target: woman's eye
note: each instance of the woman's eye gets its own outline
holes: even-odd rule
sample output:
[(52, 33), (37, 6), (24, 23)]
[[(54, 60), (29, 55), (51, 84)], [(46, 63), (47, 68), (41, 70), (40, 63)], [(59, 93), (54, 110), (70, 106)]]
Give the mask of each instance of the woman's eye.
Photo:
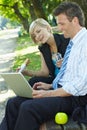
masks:
[(37, 30), (37, 33), (40, 33), (41, 30)]

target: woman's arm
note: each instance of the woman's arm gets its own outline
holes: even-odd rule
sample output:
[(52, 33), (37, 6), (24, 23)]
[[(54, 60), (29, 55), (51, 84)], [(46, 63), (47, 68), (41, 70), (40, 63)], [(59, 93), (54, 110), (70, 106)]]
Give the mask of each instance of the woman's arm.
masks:
[(27, 76), (32, 76), (30, 77), (35, 76), (43, 76), (47, 77), (49, 75), (49, 71), (44, 58), (42, 53), (40, 54), (41, 56), (41, 69), (37, 71), (33, 70), (24, 70), (22, 73)]

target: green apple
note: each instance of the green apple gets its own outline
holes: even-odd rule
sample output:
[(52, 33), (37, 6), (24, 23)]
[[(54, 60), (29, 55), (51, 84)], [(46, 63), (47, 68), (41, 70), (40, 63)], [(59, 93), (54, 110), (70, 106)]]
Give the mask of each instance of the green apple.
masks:
[(58, 124), (66, 124), (68, 121), (68, 115), (66, 113), (62, 112), (58, 112), (55, 116), (55, 122)]

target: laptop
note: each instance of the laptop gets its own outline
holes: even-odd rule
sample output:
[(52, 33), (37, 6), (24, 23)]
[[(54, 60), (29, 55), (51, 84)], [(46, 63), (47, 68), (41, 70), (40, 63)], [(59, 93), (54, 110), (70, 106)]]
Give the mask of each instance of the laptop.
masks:
[(9, 88), (13, 90), (16, 95), (19, 96), (28, 98), (32, 98), (32, 88), (26, 79), (23, 75), (22, 73), (17, 72), (13, 72), (11, 73), (0, 73), (0, 74), (7, 84)]

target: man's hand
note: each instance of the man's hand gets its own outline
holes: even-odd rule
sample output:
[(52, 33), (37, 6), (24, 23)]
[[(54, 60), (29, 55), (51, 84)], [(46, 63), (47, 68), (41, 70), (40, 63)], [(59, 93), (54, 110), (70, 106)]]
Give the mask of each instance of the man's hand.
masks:
[(42, 89), (47, 90), (53, 87), (52, 86), (51, 84), (47, 84), (42, 82), (38, 82), (33, 85), (33, 89)]
[(50, 90), (46, 91), (48, 90), (33, 90), (33, 94), (32, 92), (33, 98), (41, 98), (46, 97), (50, 97)]
[(59, 88), (55, 90), (34, 90), (33, 88), (32, 96), (33, 94), (33, 98), (38, 98), (51, 97), (58, 97), (56, 96), (61, 97), (63, 97), (72, 96), (72, 95), (68, 93), (62, 88)]

